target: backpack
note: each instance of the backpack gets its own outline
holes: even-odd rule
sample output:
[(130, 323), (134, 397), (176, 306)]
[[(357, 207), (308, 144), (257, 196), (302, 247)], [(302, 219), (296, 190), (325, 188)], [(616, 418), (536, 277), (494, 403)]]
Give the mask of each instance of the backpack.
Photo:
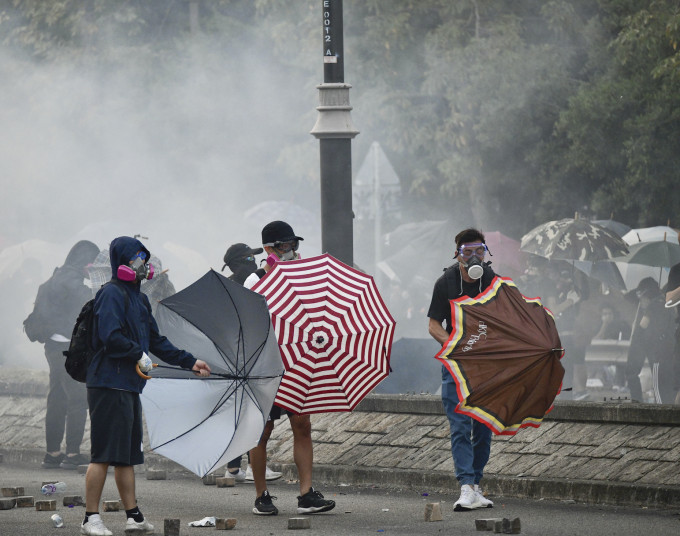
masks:
[[(69, 349), (63, 352), (65, 358), (65, 368), (68, 374), (75, 380), (85, 384), (89, 366), (95, 353), (92, 343), (94, 327), (94, 305), (95, 299), (93, 298), (84, 304), (76, 320), (69, 345)], [(121, 289), (125, 299), (125, 308), (126, 314), (128, 309), (129, 297), (125, 291)]]
[(44, 344), (54, 332), (51, 328), (50, 322), (49, 305), (49, 297), (52, 277), (40, 285), (34, 304), (33, 310), (23, 322), (23, 329), (30, 341)]

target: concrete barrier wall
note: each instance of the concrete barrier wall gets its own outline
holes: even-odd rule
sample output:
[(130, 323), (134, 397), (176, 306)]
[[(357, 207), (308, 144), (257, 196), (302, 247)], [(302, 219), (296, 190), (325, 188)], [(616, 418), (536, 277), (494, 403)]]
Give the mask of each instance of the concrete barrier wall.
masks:
[[(680, 407), (632, 404), (559, 402), (539, 428), (525, 428), (514, 436), (495, 436), (484, 482), (485, 488), (494, 495), (522, 496), (581, 500), (586, 502), (656, 506), (680, 506)], [(458, 487), (453, 475), (448, 423), (440, 399), (433, 395), (369, 395), (353, 413), (320, 414), (312, 416), (316, 482), (372, 483), (378, 485), (457, 491)], [(0, 372), (0, 450), (7, 460), (41, 461), (44, 454), (44, 423), (47, 374), (33, 371), (4, 371)], [(295, 478), (292, 435), (286, 418), (278, 421), (269, 444), (269, 461)], [(150, 454), (146, 463), (181, 469)], [(89, 440), (87, 431), (82, 450), (87, 453)]]

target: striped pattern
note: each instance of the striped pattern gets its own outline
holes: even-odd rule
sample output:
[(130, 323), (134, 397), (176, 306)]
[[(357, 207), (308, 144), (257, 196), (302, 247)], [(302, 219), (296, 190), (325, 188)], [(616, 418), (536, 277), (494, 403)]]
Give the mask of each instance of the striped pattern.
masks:
[(350, 411), (388, 375), (390, 355), (395, 323), (380, 295), (372, 277), (350, 267), (327, 254), (307, 259), (278, 263), (251, 289), (266, 297), (284, 365), (286, 370), (275, 401), (278, 405), (295, 413), (304, 414), (339, 411)]

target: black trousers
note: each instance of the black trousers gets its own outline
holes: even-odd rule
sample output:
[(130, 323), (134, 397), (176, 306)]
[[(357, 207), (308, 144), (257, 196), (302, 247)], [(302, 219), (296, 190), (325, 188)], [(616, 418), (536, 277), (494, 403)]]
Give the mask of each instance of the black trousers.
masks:
[(45, 344), (45, 353), (49, 367), (49, 387), (45, 420), (46, 448), (47, 452), (61, 451), (61, 445), (65, 434), (66, 440), (66, 454), (72, 454), (79, 453), (84, 434), (85, 425), (87, 416), (87, 395), (85, 385), (74, 380), (67, 374), (64, 365), (65, 358), (61, 352), (68, 349), (68, 344), (49, 341)]

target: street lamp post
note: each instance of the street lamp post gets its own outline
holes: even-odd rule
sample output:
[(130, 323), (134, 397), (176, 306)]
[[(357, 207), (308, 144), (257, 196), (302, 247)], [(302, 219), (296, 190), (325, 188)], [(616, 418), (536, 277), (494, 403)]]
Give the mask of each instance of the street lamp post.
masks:
[(353, 265), (353, 235), (351, 149), (351, 141), (358, 133), (351, 120), (349, 97), (350, 84), (344, 84), (343, 17), (342, 0), (321, 0), (323, 10), (322, 29), (324, 76), (324, 83), (318, 86), (319, 94), (318, 118), (311, 132), (320, 141), (320, 174), (322, 238), (322, 250), (330, 254), (349, 265)]

